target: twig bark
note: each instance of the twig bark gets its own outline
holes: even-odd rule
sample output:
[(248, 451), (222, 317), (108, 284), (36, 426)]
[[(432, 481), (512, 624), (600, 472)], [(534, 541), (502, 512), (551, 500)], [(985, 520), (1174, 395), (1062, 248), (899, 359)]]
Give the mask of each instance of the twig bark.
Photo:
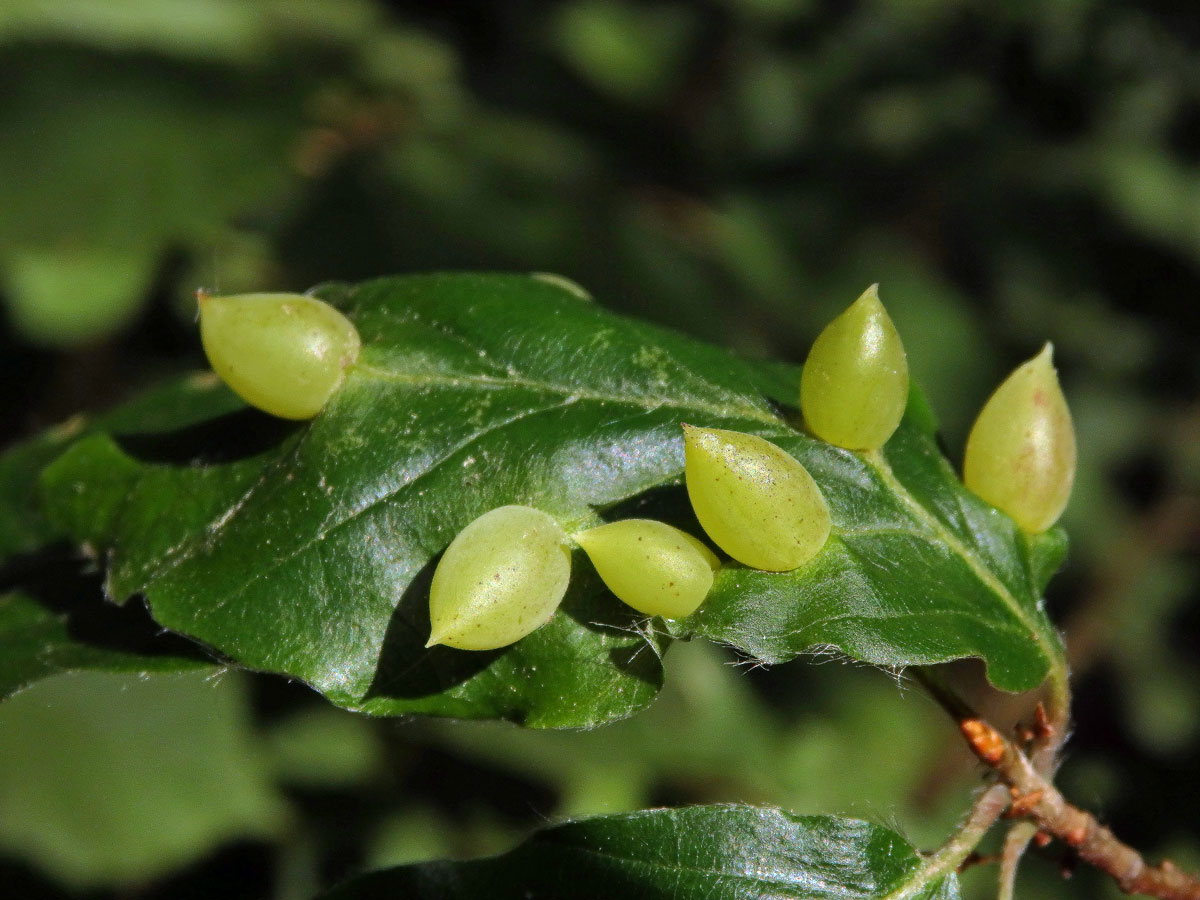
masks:
[(1143, 894), (1167, 900), (1200, 900), (1200, 880), (1165, 860), (1156, 866), (1149, 866), (1137, 851), (1122, 842), (1106, 827), (1100, 824), (1091, 814), (1068, 803), (1058, 790), (1038, 771), (1028, 757), (1015, 745), (989, 724), (978, 718), (960, 715), (961, 707), (957, 703), (960, 730), (977, 757), (996, 772), (1010, 788), (1013, 810), (1019, 815), (1029, 817), (1043, 831), (1061, 840), (1075, 850), (1079, 858), (1112, 876), (1125, 893)]
[[(974, 754), (1009, 786), (1011, 801), (1008, 815), (1032, 820), (1041, 832), (1061, 840), (1075, 850), (1079, 858), (1112, 876), (1123, 891), (1156, 897), (1162, 900), (1200, 900), (1200, 879), (1181, 870), (1167, 859), (1153, 867), (1148, 865), (1137, 851), (1122, 842), (1091, 814), (1070, 804), (1049, 780), (1050, 773), (1037, 766), (1019, 747), (974, 713), (968, 705), (928, 670), (918, 669), (913, 672), (937, 702), (958, 722), (960, 731)], [(1014, 841), (1012, 847), (1006, 846), (1006, 854), (1014, 857), (1010, 865), (1014, 869), (1024, 844)], [(1054, 742), (1055, 734), (1046, 735), (1046, 742)], [(1055, 726), (1041, 723), (1039, 729)]]
[(1014, 900), (1015, 881), (1019, 863), (1029, 843), (1038, 832), (1037, 826), (1026, 820), (1013, 825), (1006, 836), (1001, 857), (997, 900)]

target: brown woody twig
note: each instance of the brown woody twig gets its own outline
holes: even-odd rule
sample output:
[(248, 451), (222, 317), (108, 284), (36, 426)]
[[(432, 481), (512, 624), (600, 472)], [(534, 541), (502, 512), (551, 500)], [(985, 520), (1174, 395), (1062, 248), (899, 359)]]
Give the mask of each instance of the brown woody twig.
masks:
[(1013, 802), (1009, 809), (1017, 816), (1031, 818), (1043, 832), (1059, 839), (1075, 850), (1079, 858), (1112, 876), (1123, 891), (1157, 897), (1163, 900), (1200, 900), (1200, 880), (1165, 860), (1156, 866), (1149, 866), (1137, 851), (1123, 843), (1091, 814), (1071, 805), (1015, 744), (982, 719), (959, 715), (959, 727), (968, 744), (977, 757), (996, 772), (1009, 787)]

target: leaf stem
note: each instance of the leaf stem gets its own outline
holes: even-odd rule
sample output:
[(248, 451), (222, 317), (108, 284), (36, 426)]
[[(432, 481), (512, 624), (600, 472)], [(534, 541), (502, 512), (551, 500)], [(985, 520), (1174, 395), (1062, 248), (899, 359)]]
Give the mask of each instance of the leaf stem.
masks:
[[(1065, 655), (1060, 655), (1049, 675), (1048, 713), (1039, 701), (1037, 709), (1036, 729), (1031, 747), (1031, 762), (1036, 772), (1048, 779), (1052, 777), (1058, 765), (1060, 751), (1068, 736), (1070, 713), (1070, 692)], [(1000, 866), (998, 900), (1012, 900), (1017, 869), (1030, 841), (1039, 830), (1025, 821), (1012, 826), (1006, 838)]]
[(1015, 881), (1020, 861), (1031, 840), (1038, 832), (1037, 826), (1029, 821), (1022, 821), (1013, 825), (1006, 836), (1000, 862), (997, 900), (1014, 900)]
[(955, 872), (969, 856), (1004, 811), (1009, 802), (1008, 792), (1004, 785), (995, 784), (979, 794), (965, 819), (954, 834), (936, 851), (926, 856), (923, 865), (918, 869), (900, 886), (885, 896), (882, 900), (905, 900), (916, 895), (928, 887), (931, 881)]
[(1056, 655), (1048, 675), (1047, 707), (1045, 720), (1038, 723), (1039, 727), (1031, 753), (1032, 762), (1038, 772), (1046, 776), (1052, 776), (1058, 764), (1059, 753), (1069, 734), (1071, 701), (1068, 666), (1065, 653), (1061, 652)]

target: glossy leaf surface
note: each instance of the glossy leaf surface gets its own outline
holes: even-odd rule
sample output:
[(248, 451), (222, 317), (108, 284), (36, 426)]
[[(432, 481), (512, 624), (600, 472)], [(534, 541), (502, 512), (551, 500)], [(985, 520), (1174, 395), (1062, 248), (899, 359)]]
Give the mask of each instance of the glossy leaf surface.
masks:
[(658, 658), (635, 627), (639, 617), (608, 594), (587, 565), (577, 564), (564, 603), (550, 624), (509, 648), (487, 654), (426, 648), (429, 586), (436, 558), (464, 526), (490, 508), (517, 503), (545, 510), (571, 532), (628, 515), (631, 504), (675, 510), (678, 525), (698, 534), (684, 497), (681, 422), (758, 434), (801, 461), (821, 487), (834, 523), (828, 547), (805, 569), (776, 575), (726, 564), (699, 612), (672, 625), (677, 634), (708, 636), (773, 661), (829, 645), (866, 662), (894, 666), (980, 656), (997, 687), (1024, 691), (1039, 684), (1060, 648), (1038, 601), (1043, 579), (1062, 554), (1059, 534), (1029, 540), (1007, 519), (966, 491), (937, 450), (928, 414), (918, 399), (882, 454), (855, 454), (807, 436), (790, 406), (799, 374), (794, 367), (750, 361), (671, 333), (612, 315), (568, 290), (525, 276), (450, 275), (387, 279), (321, 292), (352, 319), (364, 340), (360, 359), (322, 414), (308, 424), (286, 424), (252, 412), (213, 422), (201, 434), (94, 434), (80, 440), (43, 474), (43, 493), (52, 518), (76, 539), (111, 551), (107, 585), (114, 598), (142, 592), (160, 624), (203, 641), (243, 665), (304, 679), (338, 704), (372, 712), (508, 718), (543, 727), (592, 725), (629, 714), (650, 702), (662, 679)]
[(99, 428), (161, 429), (188, 425), (236, 407), (236, 400), (210, 376), (200, 376), (162, 391), (155, 391), (92, 423), (79, 416), (0, 455), (0, 597), (0, 699), (41, 678), (63, 672), (81, 670), (139, 673), (186, 671), (213, 667), (212, 657), (190, 641), (166, 632), (152, 620), (140, 600), (120, 606), (105, 598), (101, 575), (43, 515), (37, 500), (38, 472), (82, 435)]
[(496, 858), (461, 862), (435, 862), (392, 869), (358, 878), (322, 896), (322, 900), (378, 900), (402, 897), (418, 900), (455, 900), (471, 898), (587, 898), (591, 900), (651, 900), (686, 897), (734, 900), (757, 898), (794, 898), (808, 900), (950, 900), (960, 897), (955, 876), (936, 877), (925, 871), (919, 855), (894, 831), (868, 822), (824, 816), (795, 816), (776, 809), (734, 805), (721, 805), (647, 811), (587, 819), (543, 830), (512, 851)]

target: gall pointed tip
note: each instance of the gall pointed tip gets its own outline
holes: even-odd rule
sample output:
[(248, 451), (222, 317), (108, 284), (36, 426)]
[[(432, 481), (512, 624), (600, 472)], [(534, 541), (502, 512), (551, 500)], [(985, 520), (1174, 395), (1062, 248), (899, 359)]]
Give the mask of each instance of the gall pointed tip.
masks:
[(725, 444), (729, 433), (719, 429), (690, 425), (684, 425), (684, 441), (685, 451), (690, 454), (698, 452), (711, 455), (719, 452), (719, 448)]
[(1054, 348), (1052, 343), (1047, 341), (1038, 353), (1024, 362), (1014, 373), (1023, 372), (1030, 376), (1051, 381), (1057, 384), (1058, 380), (1057, 370), (1054, 364)]
[(854, 310), (860, 315), (872, 316), (882, 312), (886, 315), (879, 293), (879, 284), (875, 283), (868, 287), (845, 311), (844, 315)]

